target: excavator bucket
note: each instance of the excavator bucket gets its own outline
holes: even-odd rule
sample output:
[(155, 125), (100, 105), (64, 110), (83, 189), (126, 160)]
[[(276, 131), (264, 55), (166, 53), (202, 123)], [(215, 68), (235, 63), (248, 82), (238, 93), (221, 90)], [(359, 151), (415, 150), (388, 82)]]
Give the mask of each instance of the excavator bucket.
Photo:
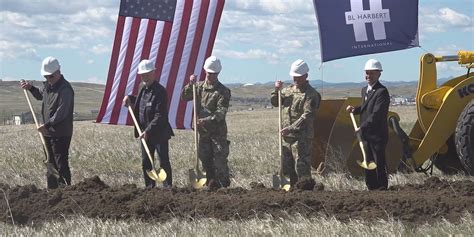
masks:
[[(362, 161), (363, 159), (349, 114), (345, 110), (348, 105), (357, 105), (361, 104), (361, 98), (356, 98), (352, 97), (345, 99), (325, 100), (321, 101), (320, 107), (317, 112), (314, 124), (314, 134), (312, 167), (319, 171), (323, 165), (325, 171), (347, 171), (354, 176), (362, 176), (364, 173), (364, 169), (358, 165), (357, 161)], [(403, 151), (401, 141), (389, 125), (389, 140), (386, 149), (386, 157), (387, 169), (389, 173), (393, 173), (397, 171)], [(392, 116), (399, 118), (397, 113), (389, 112), (388, 118)], [(359, 116), (355, 116), (359, 125)]]

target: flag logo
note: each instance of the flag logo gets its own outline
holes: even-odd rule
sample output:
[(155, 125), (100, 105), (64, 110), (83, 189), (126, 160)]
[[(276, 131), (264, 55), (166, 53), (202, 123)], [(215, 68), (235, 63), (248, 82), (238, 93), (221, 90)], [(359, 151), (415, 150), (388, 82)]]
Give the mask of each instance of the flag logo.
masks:
[(362, 0), (350, 0), (351, 8), (351, 12), (345, 12), (346, 24), (352, 24), (354, 29), (354, 34), (356, 42), (364, 41), (368, 41), (366, 23), (372, 23), (373, 33), (375, 40), (381, 40), (386, 39), (385, 22), (390, 22), (390, 13), (389, 9), (382, 9), (382, 0), (370, 0), (370, 10), (363, 10), (363, 4)]
[(319, 29), (322, 62), (354, 56), (406, 49), (419, 46), (418, 35), (418, 0), (313, 0)]

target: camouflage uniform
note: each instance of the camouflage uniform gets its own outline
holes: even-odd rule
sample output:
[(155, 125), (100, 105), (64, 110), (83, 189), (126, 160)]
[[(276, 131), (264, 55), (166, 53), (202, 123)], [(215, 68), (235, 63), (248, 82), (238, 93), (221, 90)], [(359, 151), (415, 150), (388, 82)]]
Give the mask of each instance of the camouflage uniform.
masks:
[[(208, 182), (214, 180), (219, 186), (228, 187), (230, 183), (228, 162), (229, 146), (230, 143), (227, 139), (227, 127), (225, 118), (229, 105), (231, 95), (231, 91), (217, 80), (213, 86), (204, 82), (197, 82), (196, 86), (197, 106), (197, 117), (202, 120), (202, 126), (198, 128), (199, 138), (199, 156), (206, 174)], [(192, 92), (192, 84), (187, 84), (182, 91), (182, 99), (188, 101), (193, 99)]]
[[(319, 107), (321, 99), (320, 95), (308, 82), (299, 90), (294, 84), (282, 89), (281, 93), (282, 99), (282, 128), (289, 128), (289, 134), (283, 136), (282, 149), (282, 165), (280, 175), (290, 177), (291, 184), (295, 184), (299, 178), (311, 178), (311, 161), (312, 141), (314, 137), (314, 130), (313, 125), (316, 111)], [(271, 102), (273, 106), (278, 107), (278, 91), (271, 92)], [(295, 160), (296, 162), (296, 171), (295, 168)]]

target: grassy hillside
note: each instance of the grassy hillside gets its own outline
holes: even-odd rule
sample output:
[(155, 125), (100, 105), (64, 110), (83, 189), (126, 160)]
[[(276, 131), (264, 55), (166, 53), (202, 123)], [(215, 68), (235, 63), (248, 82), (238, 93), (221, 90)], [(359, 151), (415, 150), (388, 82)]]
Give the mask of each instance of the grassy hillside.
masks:
[[(257, 109), (261, 109), (270, 105), (269, 97), (273, 87), (272, 83), (247, 86), (238, 85), (234, 84), (229, 86), (232, 92), (231, 109), (232, 111), (246, 110), (250, 108)], [(91, 111), (97, 111), (101, 104), (105, 86), (100, 84), (96, 84), (77, 82), (73, 82), (72, 85), (75, 91), (75, 106), (74, 110), (77, 119), (84, 120), (90, 120), (95, 119), (96, 114), (91, 113)], [(18, 115), (29, 111), (29, 109), (23, 92), (19, 85), (19, 81), (0, 81), (0, 124), (3, 124), (14, 115)], [(319, 84), (315, 86), (325, 99), (356, 97), (360, 96), (360, 89), (359, 84), (327, 84)], [(411, 82), (404, 85), (398, 85), (389, 89), (391, 94), (400, 96), (411, 97), (415, 95), (416, 89)], [(41, 103), (30, 96), (36, 113), (40, 113)], [(31, 83), (36, 86), (41, 86), (41, 81), (32, 81)]]
[[(11, 119), (11, 115), (18, 115), (29, 111), (28, 105), (23, 92), (19, 85), (19, 81), (2, 81), (0, 84), (0, 124), (4, 124), (5, 119)], [(72, 83), (75, 93), (75, 101), (74, 110), (80, 118), (87, 119), (95, 118), (95, 115), (91, 114), (91, 110), (98, 110), (101, 103), (104, 91), (104, 85), (85, 83)], [(30, 93), (30, 98), (36, 113), (40, 113), (41, 109), (41, 101), (37, 101)], [(31, 83), (36, 86), (41, 86), (43, 82), (37, 81), (32, 81)]]

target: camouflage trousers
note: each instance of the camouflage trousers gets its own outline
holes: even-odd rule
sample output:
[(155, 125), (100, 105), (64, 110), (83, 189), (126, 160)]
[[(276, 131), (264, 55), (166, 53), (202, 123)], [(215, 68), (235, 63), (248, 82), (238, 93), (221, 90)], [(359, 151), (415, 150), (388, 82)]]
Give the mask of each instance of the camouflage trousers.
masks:
[(230, 141), (227, 140), (225, 136), (212, 137), (210, 136), (200, 136), (199, 143), (199, 157), (202, 163), (204, 169), (206, 173), (206, 177), (208, 182), (212, 180), (220, 185), (218, 186), (227, 187), (230, 185), (229, 170), (228, 163), (229, 147)]
[(295, 184), (300, 178), (311, 178), (311, 167), (312, 145), (312, 140), (308, 139), (295, 138), (291, 137), (283, 137), (282, 148), (282, 165), (280, 173), (281, 177), (282, 176), (290, 177), (291, 184)]

